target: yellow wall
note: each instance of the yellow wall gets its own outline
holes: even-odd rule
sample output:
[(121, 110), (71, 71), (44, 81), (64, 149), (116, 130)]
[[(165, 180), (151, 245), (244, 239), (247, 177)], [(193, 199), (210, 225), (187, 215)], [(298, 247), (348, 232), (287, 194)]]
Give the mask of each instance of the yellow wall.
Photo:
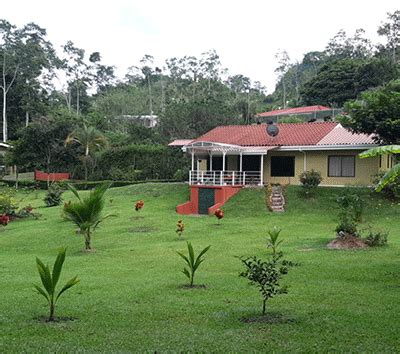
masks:
[[(362, 159), (358, 158), (359, 150), (355, 150), (351, 151), (306, 151), (306, 170), (310, 170), (313, 169), (321, 173), (323, 180), (320, 185), (371, 185), (371, 176), (375, 174), (379, 171), (379, 157), (368, 158)], [(271, 152), (264, 157), (264, 183), (270, 183), (293, 184), (297, 185), (300, 184), (299, 176), (304, 170), (304, 153), (300, 152)], [(355, 177), (328, 177), (328, 156), (334, 156), (336, 155), (351, 155), (356, 157), (355, 162)], [(295, 156), (295, 177), (271, 177), (270, 166), (270, 156)]]

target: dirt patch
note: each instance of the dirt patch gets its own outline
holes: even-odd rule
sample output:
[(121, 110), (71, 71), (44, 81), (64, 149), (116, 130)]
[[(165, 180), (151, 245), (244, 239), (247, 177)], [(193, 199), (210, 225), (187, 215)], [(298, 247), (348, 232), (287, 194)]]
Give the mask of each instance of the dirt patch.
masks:
[(279, 313), (268, 313), (264, 315), (257, 315), (248, 317), (244, 317), (240, 318), (240, 321), (244, 323), (259, 323), (278, 324), (285, 323), (294, 322), (294, 319), (283, 315)]
[(150, 226), (137, 226), (139, 227), (132, 228), (128, 230), (128, 232), (133, 233), (147, 233), (154, 232), (158, 231), (158, 229)]
[(42, 316), (40, 316), (33, 319), (36, 321), (40, 321), (38, 322), (51, 325), (52, 324), (73, 322), (78, 320), (78, 318), (72, 317), (67, 316), (57, 317), (52, 321), (49, 321), (48, 317)]
[(131, 220), (137, 220), (145, 218), (143, 217), (145, 216), (138, 215), (136, 216), (131, 217)]
[(317, 250), (314, 248), (303, 248), (301, 249), (297, 249), (301, 252), (309, 252)]
[(208, 288), (204, 285), (193, 285), (191, 286), (187, 284), (183, 285), (182, 285), (177, 288), (187, 290), (200, 289), (204, 289)]
[(328, 243), (327, 248), (332, 249), (356, 249), (365, 248), (369, 246), (365, 243), (365, 241), (358, 237), (353, 236), (349, 236), (347, 237), (338, 237)]

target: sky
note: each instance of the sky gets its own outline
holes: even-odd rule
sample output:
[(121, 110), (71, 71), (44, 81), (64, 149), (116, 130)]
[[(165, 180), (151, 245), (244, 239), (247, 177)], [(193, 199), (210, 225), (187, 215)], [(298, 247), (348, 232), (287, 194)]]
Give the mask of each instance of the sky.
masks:
[(123, 77), (128, 67), (139, 63), (140, 59), (146, 54), (154, 55), (156, 64), (162, 66), (166, 58), (188, 55), (198, 56), (211, 49), (215, 49), (220, 57), (223, 67), (228, 68), (230, 74), (242, 74), (262, 83), (270, 93), (274, 90), (276, 79), (274, 71), (277, 65), (275, 55), (278, 50), (285, 49), (292, 60), (301, 60), (304, 53), (315, 50), (323, 50), (328, 41), (342, 28), (351, 36), (357, 28), (365, 28), (367, 36), (375, 42), (385, 40), (377, 36), (376, 31), (378, 27), (386, 18), (386, 13), (400, 10), (400, 2), (396, 0), (365, 1), (351, 0), (301, 0), (270, 1), (264, 0), (231, 1), (223, 0), (165, 0), (114, 0), (110, 1), (76, 0), (63, 1), (51, 0), (9, 0), (2, 3), (0, 9), (0, 17), (18, 26), (34, 22), (47, 30), (48, 37), (61, 54), (61, 46), (71, 39), (77, 47), (85, 49), (88, 54), (98, 50), (101, 54), (104, 64), (117, 66), (117, 75)]

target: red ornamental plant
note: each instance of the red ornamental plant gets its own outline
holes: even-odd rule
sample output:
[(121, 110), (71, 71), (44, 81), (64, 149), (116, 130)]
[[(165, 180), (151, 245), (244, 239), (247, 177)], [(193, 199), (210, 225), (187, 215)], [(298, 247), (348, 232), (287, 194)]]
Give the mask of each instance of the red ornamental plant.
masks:
[(219, 222), (224, 216), (224, 211), (222, 209), (218, 208), (215, 212), (214, 214), (217, 218)]
[(138, 211), (143, 208), (144, 204), (144, 201), (142, 200), (140, 200), (136, 202), (135, 206), (135, 210)]
[(0, 215), (0, 224), (5, 226), (9, 224), (8, 223), (10, 222), (10, 217), (8, 215), (4, 214)]
[(177, 224), (177, 228), (176, 232), (179, 236), (180, 239), (184, 231), (185, 227), (185, 226), (182, 220), (178, 220)]

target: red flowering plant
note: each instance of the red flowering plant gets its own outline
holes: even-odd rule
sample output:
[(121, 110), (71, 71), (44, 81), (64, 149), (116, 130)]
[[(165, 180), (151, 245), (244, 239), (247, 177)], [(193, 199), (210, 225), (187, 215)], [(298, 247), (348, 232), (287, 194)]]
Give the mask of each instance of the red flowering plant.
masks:
[(218, 220), (218, 224), (219, 226), (219, 222), (224, 216), (224, 211), (222, 209), (218, 208), (214, 213), (214, 214)]
[(178, 219), (176, 232), (178, 235), (180, 239), (185, 229), (185, 224), (184, 226), (183, 220), (179, 220)]
[(10, 218), (7, 214), (3, 214), (1, 215), (0, 216), (0, 224), (4, 226), (8, 225), (9, 221), (10, 223)]
[(142, 200), (138, 200), (140, 201), (137, 201), (135, 205), (135, 209), (137, 212), (141, 210), (142, 209), (144, 205), (144, 201)]

